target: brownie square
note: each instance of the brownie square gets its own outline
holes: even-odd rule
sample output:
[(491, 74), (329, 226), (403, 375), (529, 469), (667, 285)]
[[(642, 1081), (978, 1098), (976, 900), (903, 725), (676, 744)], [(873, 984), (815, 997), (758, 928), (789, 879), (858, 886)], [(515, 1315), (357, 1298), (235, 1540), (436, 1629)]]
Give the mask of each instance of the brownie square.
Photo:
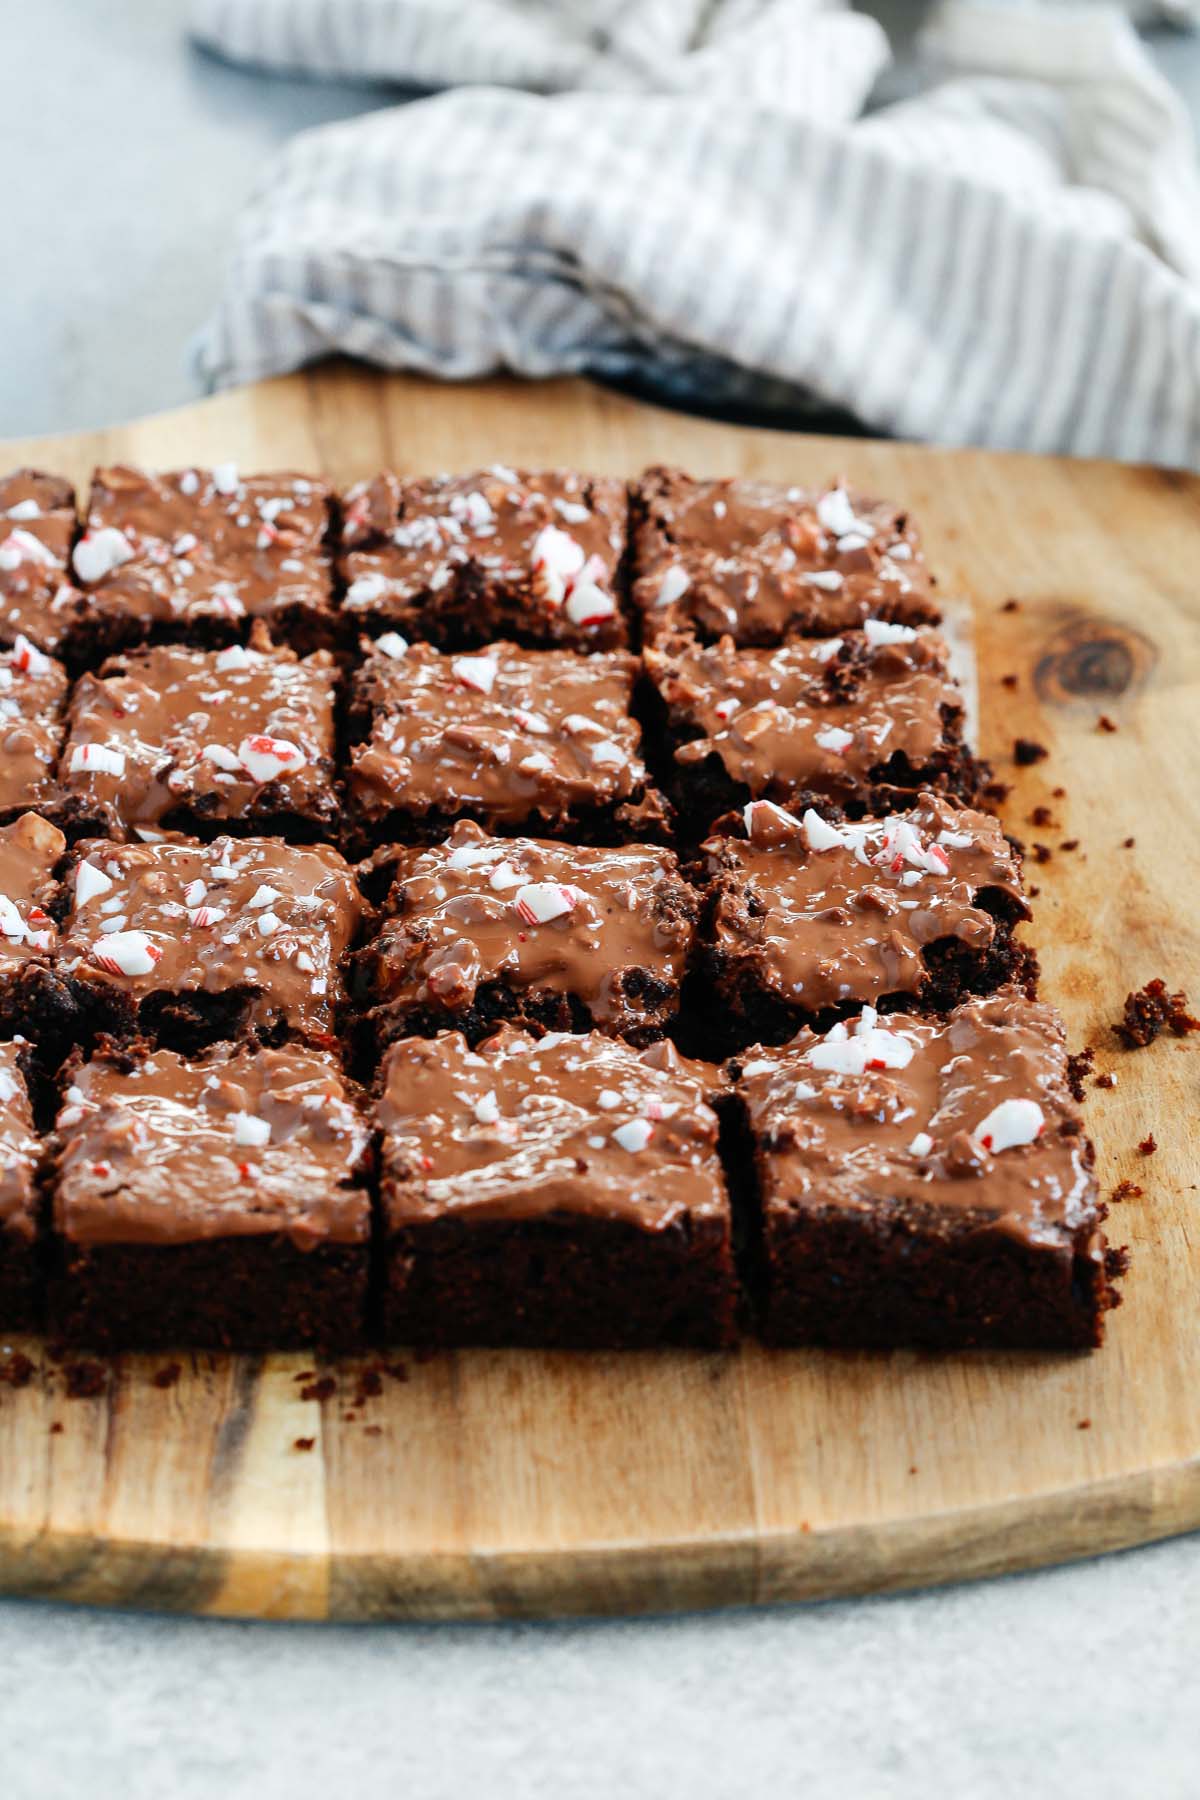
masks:
[(825, 641), (795, 641), (774, 650), (738, 650), (730, 638), (709, 646), (684, 638), (645, 653), (646, 668), (658, 694), (664, 731), (674, 764), (669, 790), (688, 827), (700, 828), (751, 798), (764, 798), (795, 807), (831, 799), (852, 813), (887, 811), (898, 804), (897, 791), (932, 786), (971, 800), (980, 786), (980, 767), (963, 744), (963, 696), (949, 673), (947, 642), (936, 632), (871, 621), (866, 628)]
[(559, 645), (587, 650), (621, 648), (628, 640), (618, 592), (626, 539), (627, 498), (622, 482), (565, 471), (529, 474), (497, 466), (477, 473), (417, 479), (386, 473), (353, 488), (344, 496), (341, 571), (346, 584), (343, 611), (373, 632), (389, 627), (451, 647), (479, 646), (504, 635), (534, 646)]
[(187, 1053), (218, 1039), (250, 1034), (273, 1040), (290, 1033), (320, 1044), (331, 1044), (345, 996), (343, 978), (346, 955), (366, 911), (353, 874), (337, 850), (325, 845), (292, 846), (277, 840), (225, 837), (208, 844), (185, 840), (139, 844), (84, 841), (69, 883), (70, 907), (62, 932), (56, 970), (88, 1028), (126, 1038), (138, 1035)]
[(371, 1136), (333, 1057), (307, 1048), (221, 1047), (195, 1062), (166, 1051), (105, 1054), (71, 1066), (56, 1126), (53, 1209), (57, 1264), (51, 1291), (52, 1322), (68, 1340), (107, 1349), (158, 1349), (183, 1345), (253, 1351), (307, 1345), (352, 1349), (364, 1339), (371, 1202), (364, 1182)]
[(378, 1119), (382, 1128), (381, 1197), (384, 1241), (383, 1328), (387, 1342), (605, 1348), (724, 1344), (732, 1339), (736, 1297), (730, 1210), (717, 1149), (718, 1118), (709, 1103), (718, 1072), (685, 1060), (666, 1042), (642, 1051), (597, 1034), (533, 1039), (507, 1028), (475, 1051), (459, 1033), (395, 1042), (384, 1064)]
[(462, 821), (443, 845), (397, 851), (395, 878), (381, 931), (356, 957), (356, 991), (368, 1010), (369, 1040), (378, 1045), (403, 1034), (432, 1034), (454, 1026), (475, 1042), (507, 1019), (532, 1030), (602, 1030), (643, 1044), (660, 1037), (678, 1011), (681, 981), (691, 961), (699, 911), (697, 893), (682, 877), (674, 853), (653, 846), (589, 847), (525, 838), (489, 838), (474, 822)]
[(665, 809), (649, 785), (640, 753), (641, 730), (630, 709), (638, 663), (624, 652), (583, 655), (568, 651), (531, 651), (501, 640), (476, 653), (447, 655), (387, 633), (373, 646), (354, 679), (350, 729), (359, 739), (351, 749), (347, 791), (363, 844), (442, 837), (458, 817), (472, 817), (492, 831), (523, 828), (541, 835), (610, 841), (666, 828)]
[(21, 1033), (36, 1040), (38, 1048), (51, 1061), (73, 1022), (73, 1007), (64, 1006), (60, 988), (51, 971), (59, 936), (55, 913), (61, 892), (58, 871), (66, 849), (66, 839), (56, 827), (35, 813), (26, 813), (0, 828), (0, 1031), (6, 1034)]
[(1104, 1312), (1118, 1301), (1111, 1281), (1124, 1259), (1104, 1245), (1091, 1145), (1073, 1096), (1062, 1021), (1054, 1010), (1011, 991), (965, 1002), (942, 1020), (899, 1012), (882, 1019), (869, 1007), (853, 1025), (839, 1023), (824, 1038), (803, 1030), (786, 1048), (750, 1051), (734, 1067), (760, 1186), (765, 1297), (764, 1336), (769, 1343), (865, 1348), (976, 1346), (1079, 1350), (1101, 1342)]
[(135, 835), (139, 828), (175, 829), (202, 835), (214, 829), (274, 833), (305, 841), (334, 832), (341, 812), (334, 790), (336, 668), (328, 651), (301, 658), (258, 635), (250, 649), (237, 644), (215, 652), (157, 644), (107, 661), (98, 674), (84, 674), (75, 685), (68, 714), (68, 733), (59, 768), (63, 821), (71, 834)]
[(838, 482), (821, 491), (736, 479), (699, 480), (671, 468), (648, 469), (634, 492), (634, 601), (646, 642), (655, 643), (684, 629), (710, 641), (729, 634), (741, 646), (774, 646), (794, 635), (825, 635), (862, 625), (869, 616), (909, 624), (937, 621), (940, 616), (916, 530), (907, 512), (888, 503), (857, 496)]
[(20, 1040), (0, 1043), (0, 1332), (32, 1331), (37, 1323), (39, 1276), (39, 1172), (41, 1153), (24, 1072), (29, 1047)]
[(73, 551), (73, 574), (85, 593), (86, 607), (69, 634), (68, 661), (94, 667), (108, 653), (145, 640), (183, 640), (211, 646), (243, 639), (249, 622), (259, 618), (300, 651), (331, 644), (337, 627), (329, 549), (330, 493), (321, 480), (292, 473), (242, 475), (233, 463), (209, 469), (193, 468), (158, 474), (117, 465), (94, 472), (85, 528)]
[(71, 623), (84, 602), (69, 578), (69, 559), (77, 525), (74, 491), (70, 483), (54, 475), (31, 469), (22, 469), (0, 479), (0, 641), (11, 645), (22, 636), (44, 651), (58, 653)]
[(49, 807), (60, 797), (54, 771), (62, 741), (69, 682), (62, 664), (46, 655), (22, 636), (12, 648), (0, 651), (0, 742), (5, 753), (0, 771), (0, 818), (9, 819), (26, 810)]
[(997, 819), (926, 792), (908, 810), (880, 819), (838, 822), (809, 808), (801, 819), (767, 801), (750, 802), (743, 818), (731, 815), (702, 847), (703, 871), (711, 888), (704, 927), (705, 956), (716, 1003), (711, 1010), (726, 1048), (787, 1041), (802, 1025), (826, 1021), (866, 1003), (887, 1006), (920, 1002), (921, 1010), (947, 1010), (973, 992), (988, 992), (1006, 984), (1036, 984), (1036, 957), (1013, 937), (1013, 925), (1030, 916), (1022, 889), (1019, 857)]

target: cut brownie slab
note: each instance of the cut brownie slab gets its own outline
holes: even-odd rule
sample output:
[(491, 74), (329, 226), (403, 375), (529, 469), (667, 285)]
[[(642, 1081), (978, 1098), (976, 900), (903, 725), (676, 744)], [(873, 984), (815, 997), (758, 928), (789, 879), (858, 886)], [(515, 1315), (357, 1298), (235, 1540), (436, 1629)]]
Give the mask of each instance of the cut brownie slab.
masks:
[(76, 684), (69, 711), (67, 740), (61, 760), (62, 818), (69, 831), (126, 836), (145, 826), (203, 832), (209, 828), (275, 832), (306, 841), (333, 830), (340, 815), (334, 785), (336, 669), (328, 651), (300, 658), (259, 635), (250, 649), (237, 644), (215, 652), (170, 645), (143, 648), (106, 662), (98, 675), (84, 674)]
[(36, 1132), (24, 1071), (28, 1047), (20, 1040), (0, 1043), (0, 1333), (32, 1330), (37, 1322), (39, 1243), (39, 1170), (42, 1148)]
[(337, 851), (327, 846), (294, 847), (276, 840), (226, 838), (208, 844), (180, 841), (139, 844), (84, 841), (70, 882), (71, 906), (62, 934), (56, 971), (91, 1029), (128, 1037), (139, 1034), (184, 1051), (245, 1033), (274, 1038), (288, 1032), (319, 1042), (330, 1041), (344, 996), (342, 965), (366, 910), (352, 872)]
[(459, 1033), (396, 1042), (387, 1053), (378, 1112), (383, 1131), (381, 1191), (385, 1256), (383, 1322), (388, 1342), (614, 1348), (670, 1344), (721, 1345), (732, 1337), (735, 1306), (730, 1210), (717, 1149), (718, 1119), (709, 1103), (718, 1075), (711, 1067), (686, 1061), (666, 1042), (643, 1051), (596, 1034), (533, 1039), (507, 1028), (473, 1052)]
[(839, 483), (820, 491), (734, 479), (702, 480), (668, 468), (652, 468), (643, 477), (634, 495), (634, 602), (648, 643), (685, 629), (711, 641), (729, 634), (741, 645), (776, 645), (793, 635), (827, 635), (875, 617), (907, 623), (936, 622), (939, 616), (917, 534), (907, 513), (887, 503), (855, 496)]
[(821, 1037), (804, 1030), (785, 1049), (751, 1051), (741, 1058), (738, 1085), (760, 1180), (766, 1293), (764, 1335), (770, 1343), (882, 1348), (996, 1346), (1059, 1349), (1091, 1347), (1101, 1340), (1104, 1312), (1117, 1302), (1111, 1280), (1123, 1258), (1106, 1250), (1090, 1145), (1071, 1089), (1062, 1021), (1052, 1008), (1006, 992), (961, 1004), (945, 1020), (897, 1013), (880, 1020), (872, 1008)]
[(77, 525), (74, 490), (66, 480), (38, 470), (22, 469), (0, 479), (0, 641), (11, 644), (21, 635), (45, 651), (57, 652), (83, 600), (69, 578), (69, 559)]
[(62, 891), (56, 874), (67, 847), (62, 832), (35, 813), (26, 813), (0, 829), (0, 1031), (23, 1034), (36, 1041), (51, 1060), (73, 1021), (73, 1008), (65, 1006), (51, 967), (58, 941), (58, 928), (53, 910)]
[(0, 738), (5, 754), (0, 781), (0, 817), (8, 819), (31, 808), (45, 807), (57, 800), (59, 792), (54, 773), (62, 740), (69, 683), (65, 668), (20, 635), (14, 647), (0, 652)]
[(459, 815), (475, 818), (491, 830), (523, 828), (542, 834), (612, 841), (665, 827), (665, 809), (651, 789), (640, 755), (641, 731), (630, 711), (637, 661), (625, 653), (583, 655), (567, 651), (526, 651), (509, 642), (496, 642), (478, 653), (446, 655), (386, 633), (369, 652), (353, 683), (352, 729), (364, 739), (352, 747), (347, 787), (354, 817), (369, 842), (443, 836)]
[(490, 839), (476, 824), (463, 821), (439, 847), (400, 850), (387, 918), (378, 936), (358, 954), (360, 984), (375, 1042), (457, 1026), (475, 1041), (506, 1018), (535, 1029), (587, 1030), (592, 1025), (639, 1043), (659, 1038), (678, 1010), (681, 981), (691, 959), (699, 908), (696, 892), (682, 879), (675, 854), (652, 846), (584, 847), (524, 838)]
[(896, 790), (937, 786), (968, 800), (979, 787), (980, 768), (963, 744), (964, 704), (948, 668), (949, 647), (937, 632), (871, 621), (864, 630), (821, 641), (797, 641), (774, 650), (738, 650), (729, 638), (709, 647), (684, 639), (645, 654), (646, 666), (661, 700), (675, 768), (671, 793), (688, 823), (702, 826), (754, 796), (789, 805), (826, 797), (855, 812), (882, 812), (897, 804)]
[(732, 1048), (752, 1041), (780, 1043), (821, 1015), (871, 1003), (921, 1000), (923, 1007), (947, 1009), (971, 993), (1036, 979), (1036, 958), (1013, 939), (1012, 926), (1030, 915), (1022, 891), (1019, 859), (997, 819), (925, 793), (907, 811), (872, 820), (836, 822), (810, 808), (801, 819), (765, 800), (751, 803), (702, 846), (703, 868), (711, 887), (704, 933), (709, 974), (720, 1002), (713, 1010)]
[(628, 639), (617, 591), (626, 538), (627, 497), (621, 481), (566, 472), (528, 474), (497, 466), (477, 473), (417, 479), (386, 473), (352, 488), (344, 498), (341, 570), (346, 583), (343, 611), (372, 630), (390, 627), (454, 647), (482, 644), (506, 634), (528, 644), (600, 649), (621, 648)]
[(67, 647), (68, 661), (93, 667), (110, 652), (147, 639), (182, 639), (213, 646), (241, 639), (250, 620), (260, 619), (302, 652), (332, 642), (336, 621), (328, 540), (330, 492), (320, 480), (291, 473), (242, 476), (231, 462), (209, 469), (194, 468), (159, 474), (119, 466), (99, 469), (94, 474), (86, 525), (73, 551), (73, 572), (85, 595), (85, 606), (72, 626)]
[(370, 1134), (333, 1057), (306, 1048), (218, 1047), (202, 1060), (188, 1061), (167, 1051), (105, 1054), (67, 1069), (65, 1100), (57, 1119), (53, 1209), (59, 1267), (51, 1291), (53, 1324), (70, 1340), (106, 1348), (163, 1348), (183, 1345), (251, 1350), (310, 1345), (351, 1348), (362, 1341), (365, 1324), (370, 1206), (365, 1180)]

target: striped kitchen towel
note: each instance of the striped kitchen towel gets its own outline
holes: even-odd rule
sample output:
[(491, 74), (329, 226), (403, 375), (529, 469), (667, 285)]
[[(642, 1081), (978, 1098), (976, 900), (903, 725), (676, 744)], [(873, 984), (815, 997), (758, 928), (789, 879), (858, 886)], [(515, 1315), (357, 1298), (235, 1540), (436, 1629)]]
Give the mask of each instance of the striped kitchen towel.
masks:
[(572, 370), (641, 379), (684, 401), (845, 408), (873, 429), (919, 438), (1200, 466), (1200, 189), (1188, 116), (1119, 11), (1083, 5), (1030, 6), (951, 0), (926, 34), (930, 82), (915, 98), (863, 114), (888, 48), (874, 20), (811, 0), (195, 0), (194, 31), (209, 47), (263, 66), (452, 86), (452, 91), (296, 137), (268, 171), (242, 217), (221, 303), (198, 348), (200, 368), (214, 386), (258, 378), (334, 352), (459, 379), (505, 368), (535, 377)]

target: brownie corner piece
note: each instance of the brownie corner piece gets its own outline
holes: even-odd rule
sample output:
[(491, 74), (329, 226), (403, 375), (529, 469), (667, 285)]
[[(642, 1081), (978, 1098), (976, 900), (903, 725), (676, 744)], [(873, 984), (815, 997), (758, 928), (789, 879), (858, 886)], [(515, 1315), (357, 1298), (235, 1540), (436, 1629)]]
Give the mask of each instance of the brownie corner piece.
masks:
[(388, 1051), (381, 1080), (381, 1203), (384, 1241), (383, 1328), (387, 1342), (501, 1345), (584, 1349), (727, 1344), (734, 1333), (737, 1289), (733, 1263), (731, 1213), (717, 1148), (718, 1118), (709, 1102), (717, 1071), (685, 1060), (667, 1043), (642, 1051), (601, 1035), (529, 1037), (507, 1029), (476, 1050), (458, 1033), (395, 1042)]
[(77, 524), (74, 489), (67, 480), (39, 469), (23, 468), (0, 477), (0, 642), (12, 645), (23, 637), (45, 652), (58, 654), (81, 599), (70, 578), (69, 561)]
[(41, 1268), (40, 1229), (40, 1173), (42, 1147), (36, 1131), (26, 1076), (30, 1045), (22, 1039), (0, 1041), (0, 1333), (34, 1330), (38, 1318)]
[(279, 1049), (222, 1045), (195, 1061), (143, 1046), (105, 1052), (73, 1066), (56, 1125), (53, 1194), (56, 1271), (51, 1287), (51, 1321), (68, 1341), (106, 1349), (158, 1349), (183, 1346), (250, 1351), (297, 1347), (354, 1348), (364, 1340), (371, 1205), (365, 1178), (371, 1133), (332, 1055), (295, 1045)]
[(442, 845), (401, 849), (382, 927), (358, 955), (356, 991), (376, 1047), (399, 1035), (429, 1035), (455, 1027), (477, 1042), (505, 1020), (531, 1030), (603, 1031), (644, 1044), (662, 1036), (678, 1011), (682, 981), (692, 962), (699, 916), (699, 897), (682, 875), (674, 852), (650, 845), (580, 846), (550, 840), (490, 837), (471, 821), (462, 821)]
[(65, 667), (24, 636), (19, 634), (13, 646), (0, 650), (0, 719), (3, 723), (5, 755), (0, 780), (0, 818), (8, 820), (30, 810), (56, 808), (61, 797), (56, 775), (70, 684)]
[(742, 647), (778, 645), (793, 636), (823, 636), (862, 625), (868, 617), (912, 624), (936, 622), (940, 615), (915, 526), (905, 509), (855, 494), (839, 481), (817, 490), (747, 479), (698, 479), (676, 469), (655, 466), (645, 472), (633, 491), (633, 605), (648, 644), (685, 630), (711, 642), (729, 634)]
[(847, 1348), (967, 1348), (1088, 1349), (1101, 1342), (1105, 1312), (1117, 1303), (1089, 1141), (1071, 1091), (1063, 1022), (1052, 1008), (1009, 991), (963, 1003), (943, 1020), (903, 1013), (879, 1017), (872, 1008), (821, 1036), (806, 1029), (781, 1050), (755, 1048), (737, 1059), (734, 1068), (759, 1185), (765, 1291), (763, 1334), (768, 1344), (813, 1344)]
[(528, 473), (497, 465), (471, 474), (414, 478), (385, 473), (351, 488), (343, 498), (340, 569), (345, 586), (342, 612), (374, 633), (391, 626), (449, 647), (465, 647), (507, 636), (530, 646), (609, 650), (625, 647), (629, 636), (620, 600), (626, 544), (627, 499), (622, 481), (567, 471)]

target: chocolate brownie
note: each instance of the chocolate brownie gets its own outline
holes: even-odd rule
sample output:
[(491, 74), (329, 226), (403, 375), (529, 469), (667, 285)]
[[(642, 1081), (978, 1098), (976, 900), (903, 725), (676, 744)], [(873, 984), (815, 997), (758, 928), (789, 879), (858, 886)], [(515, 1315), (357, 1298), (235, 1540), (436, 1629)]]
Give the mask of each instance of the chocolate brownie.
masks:
[(626, 538), (627, 500), (622, 482), (568, 472), (525, 474), (498, 466), (477, 473), (417, 479), (386, 473), (353, 488), (344, 496), (341, 571), (346, 584), (343, 612), (373, 631), (389, 627), (451, 647), (478, 645), (506, 635), (535, 646), (558, 645), (589, 650), (620, 648), (628, 639), (618, 591)]
[(344, 997), (342, 968), (366, 909), (352, 872), (336, 849), (323, 845), (295, 847), (274, 839), (225, 838), (206, 844), (183, 840), (136, 844), (84, 841), (69, 884), (71, 903), (62, 933), (56, 970), (88, 1029), (124, 1037), (143, 1036), (186, 1052), (216, 1040), (251, 1033), (269, 1039), (288, 1033), (331, 1045)]
[(794, 635), (824, 635), (863, 624), (868, 616), (907, 623), (937, 622), (939, 612), (915, 528), (907, 513), (887, 503), (858, 497), (838, 482), (822, 492), (736, 479), (702, 480), (661, 466), (646, 471), (635, 491), (633, 600), (648, 644), (685, 630), (711, 641), (730, 634), (740, 646), (774, 646)]
[(36, 813), (26, 813), (0, 828), (0, 1030), (5, 1034), (21, 1033), (33, 1039), (52, 1061), (72, 1023), (73, 1008), (63, 1008), (51, 967), (59, 939), (55, 912), (61, 891), (57, 873), (67, 847), (63, 833)]
[(526, 838), (489, 838), (474, 822), (462, 821), (443, 845), (400, 850), (386, 919), (378, 935), (358, 955), (358, 986), (375, 1044), (405, 1034), (432, 1034), (454, 1025), (475, 1042), (505, 1019), (536, 1030), (587, 1030), (593, 1026), (642, 1044), (660, 1037), (678, 1011), (681, 981), (691, 959), (700, 905), (694, 889), (681, 877), (674, 853), (653, 846), (583, 847)]
[(1008, 991), (969, 1000), (942, 1019), (899, 1013), (880, 1020), (872, 1007), (821, 1037), (805, 1029), (784, 1049), (750, 1051), (734, 1066), (760, 1185), (765, 1296), (764, 1335), (769, 1343), (879, 1348), (983, 1346), (1073, 1350), (1100, 1343), (1104, 1312), (1117, 1302), (1111, 1279), (1122, 1259), (1106, 1249), (1090, 1144), (1071, 1091), (1062, 1021), (1053, 1009)]
[(108, 653), (145, 640), (184, 640), (212, 647), (242, 639), (250, 620), (261, 619), (301, 652), (333, 642), (336, 624), (329, 548), (330, 494), (320, 479), (290, 473), (243, 476), (233, 463), (206, 469), (193, 468), (158, 474), (121, 466), (98, 469), (94, 474), (85, 529), (75, 546), (71, 565), (87, 603), (68, 634), (67, 661), (93, 667)]
[(718, 1071), (685, 1060), (665, 1041), (642, 1051), (601, 1035), (529, 1037), (507, 1027), (473, 1051), (457, 1032), (393, 1043), (384, 1064), (378, 1118), (383, 1129), (381, 1195), (384, 1246), (383, 1329), (388, 1342), (616, 1348), (669, 1344), (722, 1345), (732, 1338), (736, 1290), (731, 1247), (731, 1216), (718, 1153), (718, 1119), (709, 1102)]
[(442, 837), (458, 816), (473, 817), (492, 831), (524, 828), (542, 835), (611, 841), (666, 828), (665, 808), (648, 784), (640, 753), (641, 730), (630, 711), (637, 661), (623, 652), (587, 656), (568, 651), (529, 651), (504, 641), (477, 652), (448, 656), (388, 633), (378, 640), (355, 677), (351, 712), (353, 744), (347, 786), (352, 813), (366, 844)]
[(77, 526), (74, 489), (58, 476), (31, 469), (22, 469), (0, 479), (0, 642), (11, 644), (22, 636), (46, 652), (57, 652), (83, 601), (69, 577), (70, 552)]
[(20, 635), (12, 648), (0, 651), (0, 743), (4, 751), (4, 774), (0, 774), (0, 818), (9, 819), (32, 808), (44, 808), (57, 800), (59, 791), (53, 775), (62, 740), (69, 681), (64, 667)]
[(669, 791), (689, 827), (702, 827), (753, 796), (795, 806), (826, 797), (854, 812), (882, 812), (899, 804), (896, 791), (935, 786), (970, 800), (980, 784), (980, 768), (963, 743), (964, 700), (950, 674), (946, 641), (934, 631), (870, 621), (864, 629), (823, 641), (796, 641), (774, 650), (738, 650), (729, 638), (709, 647), (684, 638), (645, 653), (645, 663), (660, 700), (674, 767)]
[(33, 1330), (37, 1321), (39, 1281), (39, 1172), (41, 1153), (24, 1072), (28, 1046), (19, 1040), (0, 1043), (0, 1333)]
[(77, 1056), (66, 1072), (64, 1101), (56, 1123), (52, 1195), (57, 1267), (51, 1285), (52, 1324), (66, 1339), (105, 1348), (203, 1347), (260, 1350), (306, 1345), (354, 1348), (364, 1337), (371, 1207), (365, 1181), (371, 1135), (332, 1056), (310, 1049), (221, 1046), (194, 1062), (164, 1050), (107, 1051), (85, 1064)]
[(302, 658), (259, 635), (250, 649), (237, 644), (215, 652), (174, 645), (152, 645), (109, 660), (98, 674), (84, 674), (75, 685), (68, 714), (68, 734), (59, 769), (62, 821), (71, 834), (135, 835), (138, 827), (177, 829), (203, 834), (212, 829), (271, 832), (306, 841), (332, 833), (341, 813), (334, 789), (336, 669), (327, 650)]
[(711, 895), (703, 931), (706, 961), (718, 1003), (711, 1010), (730, 1048), (752, 1042), (782, 1043), (805, 1024), (819, 1023), (860, 1005), (921, 1002), (922, 1009), (947, 1009), (971, 993), (1036, 979), (1036, 959), (1013, 939), (1012, 926), (1030, 915), (1022, 891), (1019, 858), (995, 817), (957, 806), (940, 795), (922, 794), (910, 809), (881, 819), (836, 822), (809, 808), (801, 819), (767, 801), (754, 801), (700, 848)]

